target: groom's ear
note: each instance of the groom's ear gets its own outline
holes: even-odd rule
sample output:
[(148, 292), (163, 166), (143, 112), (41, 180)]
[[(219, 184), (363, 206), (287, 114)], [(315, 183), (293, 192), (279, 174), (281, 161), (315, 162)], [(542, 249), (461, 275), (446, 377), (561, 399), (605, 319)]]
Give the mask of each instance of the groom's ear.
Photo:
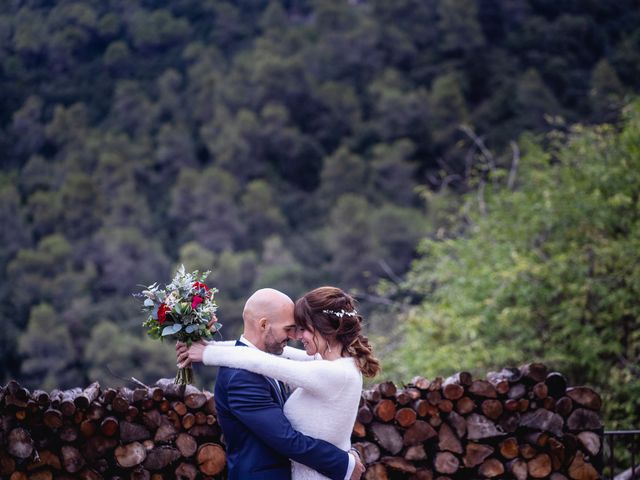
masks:
[(259, 319), (258, 324), (261, 330), (265, 330), (268, 322), (266, 318), (267, 317), (263, 317)]

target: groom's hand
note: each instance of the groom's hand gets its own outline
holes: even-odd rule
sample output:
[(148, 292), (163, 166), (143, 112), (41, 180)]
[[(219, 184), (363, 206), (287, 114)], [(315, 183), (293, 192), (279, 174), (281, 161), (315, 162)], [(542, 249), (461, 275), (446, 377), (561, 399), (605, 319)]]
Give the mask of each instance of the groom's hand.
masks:
[(350, 480), (359, 480), (365, 470), (365, 467), (358, 456), (354, 455), (356, 462), (355, 467), (350, 478)]
[(176, 358), (177, 366), (180, 367), (181, 359), (182, 358), (184, 358), (184, 354), (186, 354), (187, 358), (185, 361), (187, 362), (187, 366), (189, 366), (190, 362), (188, 359), (188, 348), (186, 344), (182, 342), (178, 341), (176, 343)]
[(218, 319), (216, 315), (214, 314), (209, 322), (208, 321), (207, 327), (209, 330), (214, 329), (216, 323), (218, 323)]
[(177, 366), (180, 368), (185, 368), (189, 366), (192, 362), (202, 362), (203, 354), (204, 350), (208, 344), (203, 341), (198, 342), (194, 343), (188, 349), (185, 344), (179, 342), (176, 344), (177, 358)]

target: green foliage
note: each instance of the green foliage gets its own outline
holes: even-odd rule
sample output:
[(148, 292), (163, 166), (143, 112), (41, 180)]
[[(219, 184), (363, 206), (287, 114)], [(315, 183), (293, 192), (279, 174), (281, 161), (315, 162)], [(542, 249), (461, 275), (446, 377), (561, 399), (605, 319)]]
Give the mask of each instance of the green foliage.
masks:
[(251, 241), (252, 247), (259, 247), (265, 237), (284, 231), (286, 227), (286, 219), (278, 207), (274, 200), (274, 192), (270, 185), (264, 180), (254, 180), (248, 184), (246, 190), (241, 199), (243, 216), (248, 227), (247, 238)]
[(206, 249), (196, 242), (189, 242), (180, 247), (180, 253), (179, 260), (175, 266), (176, 269), (180, 265), (185, 265), (188, 271), (198, 270), (201, 271), (205, 271), (213, 265), (215, 257), (214, 253)]
[(274, 235), (267, 238), (264, 242), (262, 258), (256, 270), (256, 277), (253, 284), (255, 289), (262, 288), (274, 288), (283, 291), (290, 291), (294, 285), (298, 286), (297, 290), (291, 293), (296, 294), (303, 290), (300, 286), (304, 285), (305, 281), (304, 267), (285, 246), (282, 238)]
[(466, 123), (468, 116), (466, 105), (458, 79), (455, 74), (445, 74), (436, 78), (433, 83), (429, 98), (433, 120), (433, 133), (437, 142), (444, 143), (451, 141), (457, 125), (462, 123)]
[[(639, 304), (640, 200), (640, 101), (627, 108), (626, 122), (622, 132), (607, 126), (588, 128), (578, 126), (546, 147), (526, 139), (526, 153), (521, 160), (515, 189), (506, 188), (498, 175), (482, 192), (468, 194), (458, 220), (466, 222), (465, 234), (423, 240), (420, 260), (415, 262), (408, 276), (406, 287), (425, 296), (423, 302), (409, 312), (406, 324), (401, 327), (402, 341), (387, 365), (387, 373), (406, 378), (413, 374), (441, 375), (460, 370), (482, 371), (507, 365), (539, 360), (569, 375), (573, 384), (593, 384), (604, 396), (609, 426), (632, 427), (640, 420), (637, 392), (640, 343)], [(478, 195), (484, 195), (484, 207), (479, 206)]]
[[(24, 248), (19, 250), (14, 258), (8, 265), (6, 269), (7, 276), (11, 282), (11, 295), (12, 303), (21, 311), (40, 301), (45, 301), (58, 308), (68, 304), (72, 299), (81, 296), (89, 290), (90, 282), (95, 279), (95, 272), (90, 265), (81, 265), (79, 269), (71, 260), (72, 254), (72, 247), (68, 240), (61, 234), (53, 234), (43, 238), (34, 249)], [(20, 321), (19, 317), (13, 321)]]
[(93, 329), (84, 349), (84, 359), (89, 379), (105, 385), (126, 385), (131, 376), (149, 384), (154, 383), (158, 378), (171, 377), (176, 368), (174, 346), (166, 342), (159, 342), (142, 337), (141, 330), (135, 334), (123, 330), (113, 323), (103, 321)]
[(178, 241), (194, 239), (205, 247), (213, 251), (218, 251), (231, 248), (237, 240), (244, 232), (245, 226), (240, 219), (240, 212), (235, 199), (239, 193), (238, 183), (230, 173), (218, 167), (210, 167), (202, 171), (185, 167), (181, 170), (172, 190), (172, 199), (169, 213), (173, 228), (178, 231)]
[(72, 368), (76, 359), (70, 333), (66, 324), (58, 319), (55, 311), (49, 304), (38, 304), (32, 309), (27, 328), (19, 342), (19, 352), (24, 358), (22, 362), (21, 369), (27, 385), (49, 389), (58, 388), (69, 388), (75, 385), (76, 379), (73, 374), (78, 372)]
[(438, 26), (439, 30), (443, 37), (441, 48), (446, 51), (463, 51), (475, 49), (484, 45), (484, 37), (478, 19), (477, 4), (472, 0), (442, 0), (438, 6), (438, 12), (440, 19)]
[(599, 117), (610, 121), (615, 120), (616, 114), (622, 106), (625, 91), (624, 87), (615, 71), (607, 60), (603, 59), (597, 63), (592, 72), (591, 85), (591, 89), (589, 95), (594, 113)]
[[(501, 171), (511, 163), (509, 144), (527, 128), (539, 132), (577, 120), (618, 122), (622, 102), (639, 88), (640, 13), (631, 0), (604, 7), (601, 2), (427, 0), (367, 1), (169, 1), (73, 0), (61, 2), (32, 1), (0, 2), (0, 212), (0, 318), (7, 327), (0, 338), (0, 379), (21, 375), (22, 356), (17, 348), (37, 304), (49, 304), (70, 333), (77, 359), (68, 371), (87, 380), (90, 367), (81, 342), (103, 321), (133, 334), (140, 329), (141, 315), (131, 294), (140, 285), (166, 278), (176, 263), (214, 271), (226, 339), (238, 334), (243, 301), (255, 288), (274, 285), (294, 297), (321, 283), (336, 284), (368, 298), (380, 280), (390, 292), (415, 259), (417, 241), (429, 232), (463, 233), (465, 227), (450, 216), (490, 163), (474, 164), (479, 147), (458, 128), (465, 122), (495, 154), (495, 167)], [(391, 317), (381, 310), (375, 323), (385, 333)], [(34, 385), (45, 376), (35, 372), (30, 378)], [(445, 185), (446, 196), (430, 190)], [(377, 309), (363, 300), (362, 311)]]

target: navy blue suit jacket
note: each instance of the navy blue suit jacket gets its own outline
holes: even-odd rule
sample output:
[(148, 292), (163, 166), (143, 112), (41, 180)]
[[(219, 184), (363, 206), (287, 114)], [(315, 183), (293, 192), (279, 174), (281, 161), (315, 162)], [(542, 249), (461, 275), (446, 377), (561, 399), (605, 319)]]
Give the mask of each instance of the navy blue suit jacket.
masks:
[[(284, 400), (274, 384), (264, 376), (241, 369), (221, 367), (218, 373), (215, 386), (215, 398), (218, 420), (224, 434), (226, 446), (229, 480), (287, 480), (291, 478), (291, 468), (289, 459), (302, 463), (335, 480), (344, 480), (348, 466), (348, 453), (325, 441), (312, 438), (295, 431), (283, 413)], [(247, 346), (238, 341), (237, 346)]]

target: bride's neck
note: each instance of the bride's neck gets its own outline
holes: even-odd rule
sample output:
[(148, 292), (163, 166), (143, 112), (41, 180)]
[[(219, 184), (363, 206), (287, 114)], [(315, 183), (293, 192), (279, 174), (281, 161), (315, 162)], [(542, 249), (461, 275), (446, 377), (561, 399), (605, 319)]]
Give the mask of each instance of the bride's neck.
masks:
[(342, 346), (337, 346), (332, 348), (330, 352), (328, 348), (327, 348), (323, 354), (321, 355), (324, 360), (328, 360), (330, 361), (338, 359), (342, 357), (343, 350)]

